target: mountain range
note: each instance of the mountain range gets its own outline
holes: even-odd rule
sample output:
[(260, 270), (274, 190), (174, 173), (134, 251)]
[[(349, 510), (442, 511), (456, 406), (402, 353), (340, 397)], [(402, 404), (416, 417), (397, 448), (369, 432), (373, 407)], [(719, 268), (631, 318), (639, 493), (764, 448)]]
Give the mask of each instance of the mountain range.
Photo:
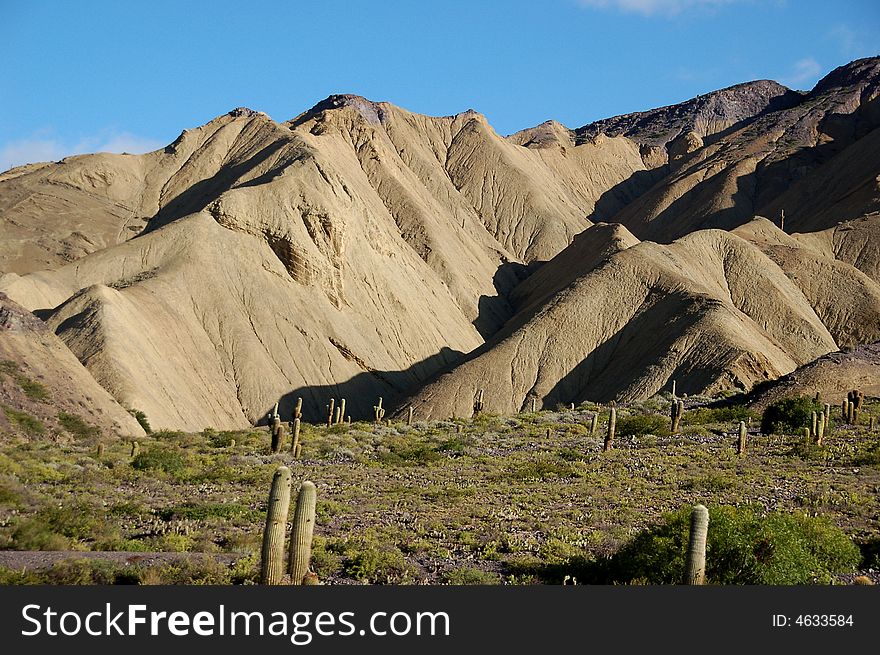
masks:
[[(242, 107), (182, 134), (164, 149), (141, 155), (99, 153), (22, 166), (0, 174), (0, 357), (42, 381), (65, 381), (69, 404), (87, 408), (87, 418), (109, 432), (138, 434), (126, 410), (143, 411), (155, 429), (241, 428), (262, 421), (277, 402), (286, 417), (301, 396), (306, 420), (320, 421), (330, 398), (346, 398), (353, 419), (369, 418), (379, 396), (394, 409), (412, 404), (417, 418), (470, 415), (476, 390), (484, 389), (487, 411), (508, 412), (572, 402), (644, 399), (676, 383), (680, 394), (746, 392), (838, 351), (880, 341), (880, 57), (870, 57), (835, 69), (805, 94), (766, 80), (741, 84), (668, 107), (620, 116), (572, 129), (552, 121), (503, 137), (476, 111), (432, 118), (353, 95), (334, 95), (284, 123)], [(12, 382), (3, 378), (0, 400), (13, 405)]]

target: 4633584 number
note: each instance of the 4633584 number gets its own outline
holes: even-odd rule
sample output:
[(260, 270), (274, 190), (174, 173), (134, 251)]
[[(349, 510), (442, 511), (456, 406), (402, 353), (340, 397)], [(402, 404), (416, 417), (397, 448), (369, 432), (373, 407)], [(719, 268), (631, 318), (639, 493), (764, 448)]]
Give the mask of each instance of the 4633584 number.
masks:
[(853, 615), (804, 614), (799, 616), (792, 622), (799, 627), (849, 627), (853, 626)]

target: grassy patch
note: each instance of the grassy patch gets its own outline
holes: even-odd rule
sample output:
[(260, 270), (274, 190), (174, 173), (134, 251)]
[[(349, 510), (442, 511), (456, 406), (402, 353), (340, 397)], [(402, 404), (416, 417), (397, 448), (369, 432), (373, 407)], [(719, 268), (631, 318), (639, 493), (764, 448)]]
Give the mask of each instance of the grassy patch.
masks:
[(74, 436), (83, 438), (95, 436), (99, 433), (98, 429), (94, 426), (89, 424), (78, 415), (61, 411), (58, 415), (58, 420), (61, 426), (69, 433)]
[(44, 424), (40, 420), (26, 412), (16, 410), (3, 406), (3, 412), (10, 421), (15, 426), (29, 436), (35, 436), (43, 434), (45, 430)]

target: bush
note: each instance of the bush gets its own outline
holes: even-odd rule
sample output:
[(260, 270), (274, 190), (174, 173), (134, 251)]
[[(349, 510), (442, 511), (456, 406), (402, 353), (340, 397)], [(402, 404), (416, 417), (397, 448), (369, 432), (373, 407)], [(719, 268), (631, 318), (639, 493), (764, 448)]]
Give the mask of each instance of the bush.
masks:
[[(752, 584), (785, 585), (830, 582), (833, 574), (850, 570), (860, 563), (860, 550), (842, 531), (825, 518), (775, 512), (764, 516), (757, 515), (749, 508), (718, 507), (710, 509), (706, 571), (707, 581), (712, 584)], [(621, 582), (644, 581), (653, 584), (680, 584), (683, 573), (689, 534), (691, 507), (666, 516), (665, 522), (640, 534), (612, 557), (611, 566), (614, 578)]]
[(811, 427), (811, 413), (824, 411), (823, 405), (811, 398), (803, 396), (782, 399), (771, 404), (764, 410), (761, 425), (761, 431), (765, 434), (795, 433), (807, 427)]
[(147, 418), (146, 414), (140, 410), (132, 409), (128, 411), (138, 422), (147, 434), (152, 434), (152, 429)]
[(186, 462), (183, 456), (179, 451), (161, 447), (153, 447), (137, 455), (132, 461), (132, 467), (139, 470), (160, 470), (170, 474), (179, 473), (186, 467)]
[(620, 437), (635, 436), (642, 436), (648, 434), (662, 437), (669, 436), (670, 432), (670, 420), (660, 415), (638, 415), (621, 418), (618, 418), (616, 425), (616, 435)]

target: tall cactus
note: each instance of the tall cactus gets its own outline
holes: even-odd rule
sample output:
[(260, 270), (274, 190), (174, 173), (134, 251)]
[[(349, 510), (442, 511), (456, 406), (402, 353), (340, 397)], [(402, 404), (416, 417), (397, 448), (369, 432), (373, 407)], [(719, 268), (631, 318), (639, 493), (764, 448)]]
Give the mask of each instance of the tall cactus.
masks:
[(373, 407), (374, 410), (375, 420), (378, 424), (383, 419), (385, 414), (385, 410), (382, 406), (383, 398), (379, 397), (377, 405)]
[(844, 424), (848, 422), (848, 407), (849, 403), (848, 399), (844, 399), (841, 404), (841, 420)]
[(598, 422), (599, 416), (598, 411), (592, 415), (591, 421), (590, 432), (592, 436), (596, 436), (598, 429)]
[(531, 413), (536, 413), (537, 409), (537, 399), (533, 397), (531, 400)]
[(811, 434), (813, 438), (817, 438), (818, 434), (818, 415), (815, 411), (811, 411)]
[(346, 402), (346, 398), (341, 398), (336, 423), (341, 424), (345, 420)]
[(302, 409), (303, 401), (302, 397), (298, 397), (296, 402), (295, 407), (293, 414), (293, 419), (302, 419)]
[(293, 523), (290, 548), (289, 569), (292, 584), (301, 585), (309, 570), (316, 509), (316, 489), (314, 483), (305, 480), (300, 487), (297, 500)]
[(260, 579), (262, 585), (275, 585), (280, 584), (284, 573), (284, 555), (285, 537), (289, 508), (291, 488), (291, 470), (285, 466), (280, 466), (274, 473), (269, 496), (268, 508), (262, 544)]
[(745, 454), (746, 450), (747, 442), (747, 430), (745, 421), (739, 421), (739, 434), (737, 448), (737, 453), (741, 455)]
[(702, 585), (705, 581), (706, 551), (709, 517), (707, 508), (700, 503), (692, 509), (690, 527), (690, 534), (684, 579), (684, 585)]
[(410, 427), (413, 423), (414, 409), (413, 405), (410, 405), (408, 409), (408, 414), (407, 423)]
[(674, 378), (672, 381), (671, 394), (674, 401), (676, 398), (676, 381)]
[(138, 442), (137, 441), (133, 441), (131, 446), (131, 450), (130, 454), (131, 458), (133, 458), (137, 457), (140, 451), (140, 447)]
[(824, 411), (820, 411), (817, 424), (816, 444), (819, 446), (822, 446), (825, 432), (826, 428), (827, 417)]
[(293, 421), (292, 426), (292, 439), (291, 452), (293, 452), (295, 457), (300, 441), (301, 421), (299, 417), (295, 417)]
[(606, 452), (612, 450), (616, 428), (616, 408), (611, 406), (607, 432), (603, 449)]
[(328, 411), (327, 422), (327, 427), (331, 427), (333, 423), (335, 406), (335, 399), (331, 398), (328, 406), (327, 407)]

